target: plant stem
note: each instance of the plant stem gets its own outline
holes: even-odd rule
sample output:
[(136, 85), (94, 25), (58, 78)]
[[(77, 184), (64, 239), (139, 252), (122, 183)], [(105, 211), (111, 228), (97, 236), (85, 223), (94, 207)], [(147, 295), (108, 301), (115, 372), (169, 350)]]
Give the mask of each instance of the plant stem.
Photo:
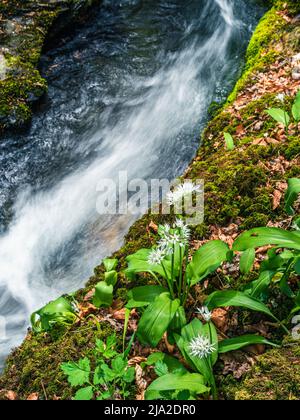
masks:
[(183, 260), (182, 249), (180, 246), (180, 273), (179, 280), (178, 295), (180, 299), (182, 305), (183, 289), (182, 291), (183, 281)]
[(164, 271), (166, 278), (166, 279), (170, 293), (173, 299), (175, 299), (175, 297), (173, 288), (172, 279), (170, 282), (170, 280), (164, 265), (162, 261), (161, 264), (161, 265)]

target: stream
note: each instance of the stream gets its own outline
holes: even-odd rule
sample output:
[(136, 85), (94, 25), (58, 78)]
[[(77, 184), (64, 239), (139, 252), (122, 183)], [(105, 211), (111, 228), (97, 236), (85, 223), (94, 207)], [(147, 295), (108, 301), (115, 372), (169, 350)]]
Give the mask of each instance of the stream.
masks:
[(82, 286), (103, 257), (109, 255), (121, 245), (125, 234), (138, 215), (101, 216), (96, 212), (97, 185), (103, 178), (117, 179), (119, 171), (127, 171), (129, 179), (174, 178), (183, 172), (199, 147), (199, 135), (208, 119), (208, 107), (212, 101), (223, 102), (240, 74), (246, 47), (254, 28), (265, 10), (253, 0), (105, 0), (95, 12), (92, 19), (71, 37), (66, 37), (42, 57), (40, 70), (49, 83), (48, 96), (34, 117), (31, 128), (24, 134), (6, 136), (0, 143), (0, 370), (9, 351), (24, 339), (32, 312), (63, 293), (74, 291)]

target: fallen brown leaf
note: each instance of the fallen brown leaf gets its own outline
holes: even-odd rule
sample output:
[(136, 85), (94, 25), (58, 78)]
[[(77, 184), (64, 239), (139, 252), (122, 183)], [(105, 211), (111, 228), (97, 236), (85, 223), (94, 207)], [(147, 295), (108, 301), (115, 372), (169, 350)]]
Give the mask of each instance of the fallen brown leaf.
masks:
[(11, 400), (12, 401), (17, 399), (17, 395), (16, 392), (9, 390), (11, 391), (7, 391), (5, 394), (5, 398), (8, 400)]
[(39, 394), (37, 393), (34, 393), (30, 394), (27, 398), (27, 400), (31, 401), (35, 401), (39, 400)]

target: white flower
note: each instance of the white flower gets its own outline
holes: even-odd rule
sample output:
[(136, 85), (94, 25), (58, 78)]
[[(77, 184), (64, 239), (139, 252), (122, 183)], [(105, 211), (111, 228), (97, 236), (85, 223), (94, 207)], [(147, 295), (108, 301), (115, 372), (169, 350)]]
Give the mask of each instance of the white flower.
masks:
[(148, 263), (151, 265), (160, 265), (164, 259), (166, 255), (165, 251), (164, 250), (160, 248), (157, 248), (152, 250), (148, 257)]
[(171, 228), (169, 224), (164, 224), (166, 225), (160, 226), (160, 228), (163, 235), (164, 233), (164, 235), (169, 233)]
[(206, 322), (210, 322), (212, 317), (212, 313), (209, 310), (207, 306), (203, 306), (203, 307), (197, 309), (196, 313), (201, 315), (201, 316)]
[(188, 181), (176, 187), (174, 191), (167, 194), (167, 201), (169, 205), (174, 205), (178, 203), (182, 202), (183, 198), (190, 196), (195, 192), (199, 191), (201, 187), (196, 185), (191, 182), (192, 181)]
[(176, 219), (174, 227), (177, 228), (182, 229), (186, 227), (186, 226), (183, 220), (181, 219)]
[(198, 357), (201, 359), (206, 358), (212, 354), (216, 349), (214, 345), (210, 343), (210, 341), (207, 337), (203, 335), (199, 335), (199, 336), (191, 340), (189, 344), (190, 355), (194, 357)]
[(283, 103), (285, 99), (285, 95), (283, 93), (279, 93), (276, 97), (277, 99)]

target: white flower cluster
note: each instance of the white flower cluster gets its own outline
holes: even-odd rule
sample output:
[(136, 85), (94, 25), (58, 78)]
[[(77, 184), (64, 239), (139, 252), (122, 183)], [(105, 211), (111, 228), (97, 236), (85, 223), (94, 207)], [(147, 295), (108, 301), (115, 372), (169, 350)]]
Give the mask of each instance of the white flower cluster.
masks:
[(210, 343), (210, 341), (207, 337), (203, 335), (199, 335), (199, 336), (191, 340), (189, 344), (190, 355), (194, 357), (198, 357), (201, 359), (209, 357), (216, 349), (214, 345)]
[(190, 181), (186, 181), (186, 182), (176, 187), (173, 192), (168, 193), (166, 198), (169, 205), (174, 205), (182, 203), (182, 200), (187, 197), (192, 195), (195, 191), (196, 192), (200, 191), (200, 186), (198, 186), (194, 184)]
[(166, 256), (171, 255), (174, 251), (174, 246), (178, 245), (183, 248), (187, 246), (190, 238), (190, 230), (183, 220), (177, 219), (172, 229), (170, 225), (166, 224), (160, 228), (161, 234), (161, 238), (157, 248), (152, 250), (148, 258), (148, 263), (151, 265), (160, 265), (163, 261)]
[(199, 314), (200, 314), (204, 321), (209, 322), (210, 322), (212, 317), (212, 313), (209, 310), (207, 306), (203, 306), (203, 307), (197, 309), (196, 313)]

